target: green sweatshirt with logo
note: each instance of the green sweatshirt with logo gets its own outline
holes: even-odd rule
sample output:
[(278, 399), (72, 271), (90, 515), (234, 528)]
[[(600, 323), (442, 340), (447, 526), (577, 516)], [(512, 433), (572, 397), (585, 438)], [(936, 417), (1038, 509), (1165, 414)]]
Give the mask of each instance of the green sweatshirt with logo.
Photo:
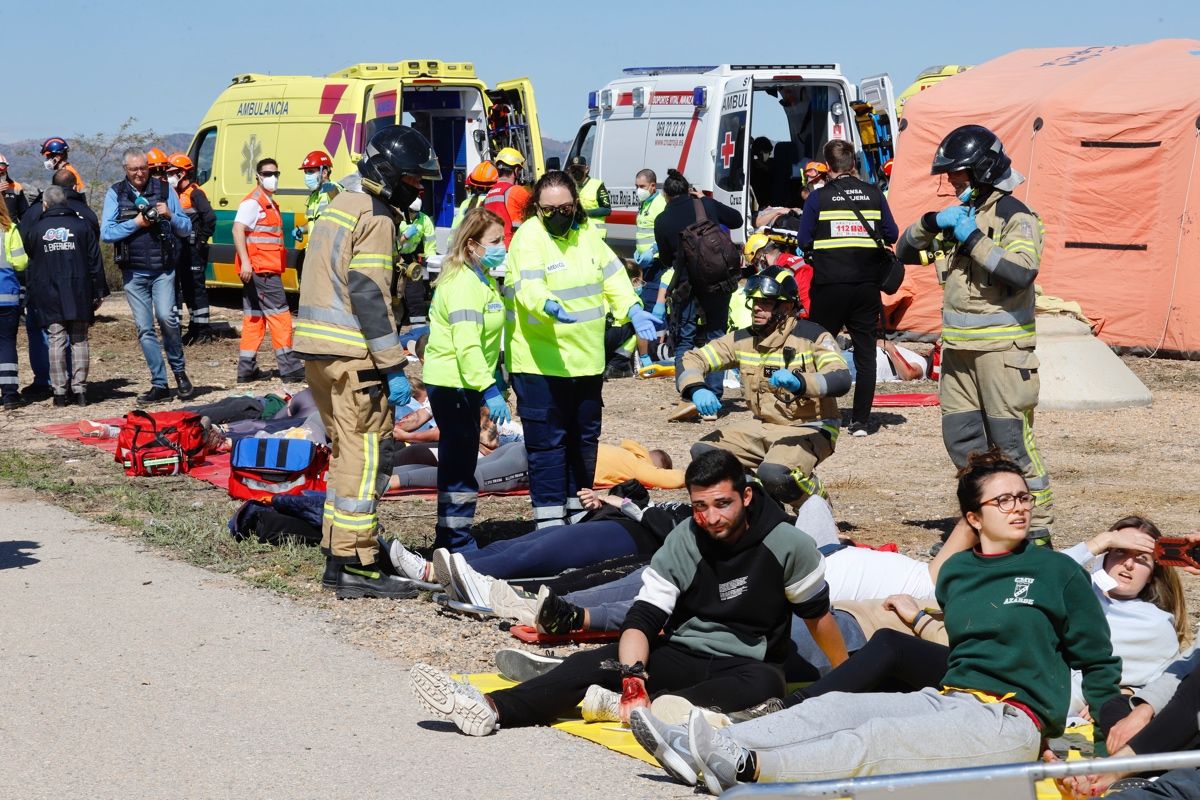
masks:
[[(1071, 668), (1083, 672), (1083, 695), (1095, 716), (1107, 701), (1119, 695), (1121, 660), (1113, 654), (1107, 623), (1086, 572), (1072, 558), (1044, 547), (1023, 545), (1013, 552), (988, 557), (972, 550), (952, 556), (940, 570), (935, 594), (944, 611), (950, 650), (945, 686), (985, 692), (1022, 703), (1037, 715), (1047, 738), (1062, 735), (1071, 693)], [(1105, 734), (1097, 724), (1094, 739), (1102, 743)]]

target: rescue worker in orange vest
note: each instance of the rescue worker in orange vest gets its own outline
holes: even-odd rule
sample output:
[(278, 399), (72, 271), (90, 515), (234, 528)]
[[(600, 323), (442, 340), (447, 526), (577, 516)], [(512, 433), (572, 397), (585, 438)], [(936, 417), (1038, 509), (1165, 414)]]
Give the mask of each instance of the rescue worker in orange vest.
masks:
[(417, 592), (416, 584), (395, 574), (389, 557), (380, 558), (377, 504), (390, 479), (392, 469), (394, 408), (411, 401), (411, 388), (404, 373), (408, 355), (397, 334), (389, 296), (397, 220), (419, 194), (423, 180), (441, 180), (441, 170), (429, 140), (408, 126), (391, 126), (371, 136), (360, 159), (361, 191), (350, 182), (326, 207), (311, 230), (301, 284), (296, 341), (318, 409), (333, 446), (322, 523), (322, 549), (327, 559), (323, 585), (341, 597), (413, 597)]
[(184, 212), (192, 220), (192, 233), (182, 240), (176, 269), (177, 289), (189, 311), (188, 329), (182, 338), (183, 345), (191, 345), (216, 339), (210, 328), (210, 312), (206, 284), (206, 269), (208, 258), (208, 242), (215, 230), (216, 218), (207, 196), (193, 179), (194, 164), (184, 153), (173, 153), (167, 158), (166, 179), (168, 184), (175, 188)]
[(272, 196), (277, 189), (280, 172), (276, 160), (267, 157), (256, 164), (257, 186), (240, 204), (232, 227), (239, 276), (243, 283), (243, 321), (236, 381), (241, 384), (265, 379), (268, 375), (257, 367), (257, 351), (269, 327), (280, 377), (287, 382), (304, 382), (304, 368), (292, 351), (292, 319), (282, 282), (286, 261), (281, 213)]
[(505, 147), (496, 155), (495, 164), (498, 174), (498, 179), (485, 198), (484, 207), (501, 217), (504, 223), (504, 245), (508, 249), (514, 232), (524, 220), (525, 210), (530, 198), (530, 190), (521, 183), (521, 173), (525, 160), (524, 156), (513, 147)]
[(157, 147), (152, 147), (147, 152), (147, 161), (150, 172), (151, 179), (165, 180), (166, 176), (166, 169), (168, 164), (166, 155), (164, 151)]
[(86, 184), (80, 174), (69, 162), (69, 144), (63, 139), (59, 137), (53, 137), (46, 140), (41, 147), (41, 152), (43, 156), (45, 169), (52, 173), (60, 169), (68, 169), (75, 177), (74, 190), (82, 194), (86, 188)]

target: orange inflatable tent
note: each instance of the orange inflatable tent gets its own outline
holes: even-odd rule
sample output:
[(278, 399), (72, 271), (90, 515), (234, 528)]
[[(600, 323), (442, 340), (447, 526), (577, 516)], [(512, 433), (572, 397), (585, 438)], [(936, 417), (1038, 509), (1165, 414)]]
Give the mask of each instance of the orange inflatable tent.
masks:
[[(1200, 40), (1163, 40), (1142, 45), (1018, 51), (983, 64), (914, 96), (904, 110), (889, 201), (901, 230), (926, 211), (940, 209), (954, 201), (948, 183), (928, 174), (932, 158), (941, 138), (959, 124), (982, 123), (1000, 136), (1015, 168), (1027, 178), (1014, 194), (1042, 216), (1047, 233), (1038, 283), (1046, 293), (1080, 303), (1085, 313), (1099, 324), (1099, 337), (1110, 345), (1140, 353), (1167, 353), (1200, 359), (1200, 91)], [(912, 302), (891, 323), (899, 329), (924, 334), (939, 332), (941, 293), (931, 267), (908, 266), (904, 297)]]

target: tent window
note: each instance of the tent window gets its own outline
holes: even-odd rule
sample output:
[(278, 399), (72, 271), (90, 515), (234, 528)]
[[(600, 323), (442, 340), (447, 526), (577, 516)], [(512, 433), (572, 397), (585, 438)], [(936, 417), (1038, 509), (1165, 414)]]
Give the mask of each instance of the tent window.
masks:
[(1161, 146), (1161, 141), (1143, 142), (1100, 141), (1081, 141), (1081, 147), (1090, 148), (1136, 149), (1147, 148), (1155, 148)]
[(1148, 250), (1148, 244), (1125, 244), (1111, 243), (1089, 242), (1082, 242), (1066, 241), (1064, 247), (1071, 249), (1092, 249), (1122, 251), (1144, 251)]

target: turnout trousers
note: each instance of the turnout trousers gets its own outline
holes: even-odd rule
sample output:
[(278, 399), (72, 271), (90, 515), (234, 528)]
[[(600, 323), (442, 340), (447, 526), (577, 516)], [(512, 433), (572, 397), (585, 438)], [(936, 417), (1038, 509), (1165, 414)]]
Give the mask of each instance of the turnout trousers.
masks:
[(377, 558), (378, 499), (387, 488), (393, 461), (393, 415), (384, 378), (369, 357), (352, 359), (342, 358), (327, 360), (310, 359), (305, 362), (305, 375), (333, 448), (327, 478), (327, 493), (323, 512), (321, 549), (332, 561), (345, 564), (371, 566)]
[(257, 352), (269, 329), (280, 376), (292, 375), (303, 368), (299, 360), (292, 351), (293, 333), (292, 318), (280, 275), (255, 272), (251, 281), (243, 286), (243, 320), (238, 365), (238, 377), (251, 377), (257, 369)]
[(438, 498), (434, 548), (446, 548), (454, 552), (475, 550), (478, 546), (471, 533), (478, 497), (479, 488), (476, 476), (481, 420), (482, 393), (468, 389), (427, 385), (431, 409), (440, 433), (438, 445), (437, 478)]
[(1045, 539), (1051, 536), (1052, 514), (1052, 496), (1048, 473), (1034, 440), (1033, 423), (1040, 387), (1037, 357), (1033, 350), (1014, 347), (1003, 351), (985, 352), (956, 349), (942, 349), (942, 374), (939, 389), (943, 438), (947, 452), (956, 467), (964, 467), (971, 452), (984, 452), (994, 444), (1022, 468), (1029, 490), (1036, 497), (1029, 532), (1029, 539)]
[(530, 492), (535, 521), (538, 528), (562, 524), (568, 515), (582, 511), (582, 505), (577, 495), (579, 489), (593, 487), (602, 415), (602, 375), (575, 377), (546, 376), (528, 373), (513, 373), (510, 380), (518, 400), (518, 412), (523, 424), (529, 467)]
[(704, 437), (691, 448), (692, 459), (711, 449), (723, 449), (733, 453), (748, 471), (754, 471), (769, 494), (782, 504), (798, 505), (814, 494), (825, 495), (820, 480), (813, 474), (815, 467), (834, 453), (834, 443), (827, 434), (814, 428), (767, 423), (751, 418), (727, 424)]

